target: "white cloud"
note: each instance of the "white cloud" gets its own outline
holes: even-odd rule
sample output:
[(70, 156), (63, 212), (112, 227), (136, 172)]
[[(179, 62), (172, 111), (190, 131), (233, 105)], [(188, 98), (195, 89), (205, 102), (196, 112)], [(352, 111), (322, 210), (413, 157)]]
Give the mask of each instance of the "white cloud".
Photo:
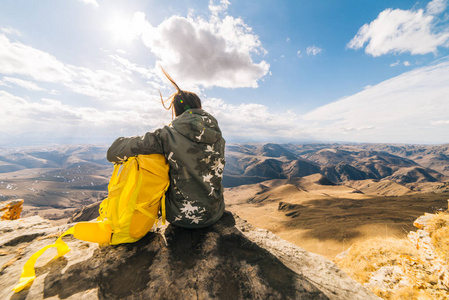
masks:
[(22, 36), (21, 32), (11, 27), (2, 27), (1, 29), (0, 27), (0, 31), (6, 34), (20, 36), (18, 37)]
[(446, 10), (447, 6), (447, 0), (433, 0), (428, 3), (426, 9), (427, 13), (432, 14), (439, 14)]
[(99, 8), (99, 5), (97, 1), (95, 0), (77, 0), (84, 3), (85, 4), (91, 5), (97, 8), (98, 6)]
[(426, 12), (422, 9), (416, 10), (387, 9), (381, 12), (375, 20), (368, 24), (363, 25), (359, 30), (357, 34), (348, 44), (348, 48), (355, 49), (359, 49), (365, 46), (365, 52), (375, 57), (390, 53), (409, 53), (413, 55), (431, 53), (435, 53), (438, 47), (446, 47), (449, 40), (449, 31), (446, 29), (440, 30), (436, 24), (436, 14), (440, 13), (446, 9), (446, 1), (434, 0), (429, 3)]
[(6, 77), (4, 77), (3, 80), (7, 82), (9, 82), (26, 89), (33, 91), (45, 91), (45, 89), (40, 87), (35, 83), (30, 81), (23, 80), (18, 78)]
[(58, 90), (52, 89), (49, 93), (52, 95), (56, 95), (57, 96), (61, 95), (61, 92)]
[(337, 140), (357, 142), (364, 142), (443, 143), (449, 141), (449, 131), (443, 126), (435, 126), (445, 124), (449, 112), (449, 84), (449, 62), (447, 60), (436, 65), (413, 70), (366, 89), (354, 95), (346, 97), (330, 104), (321, 107), (305, 115), (304, 119), (310, 122), (309, 132), (318, 138), (326, 140)]
[(297, 52), (297, 56), (300, 57), (302, 57), (301, 51), (299, 49)]
[(321, 48), (314, 46), (309, 46), (308, 48), (307, 46), (306, 52), (308, 56), (313, 55), (311, 56), (316, 56), (318, 54), (322, 52), (322, 48)]
[[(400, 60), (396, 60), (396, 62), (390, 64), (389, 66), (392, 67), (398, 66), (401, 63)], [(411, 65), (409, 61), (404, 61), (403, 60), (402, 65), (406, 66), (410, 66)]]
[(71, 80), (72, 75), (69, 68), (67, 67), (50, 54), (44, 52), (17, 42), (10, 42), (6, 35), (0, 34), (0, 71), (4, 74), (13, 74), (27, 76), (42, 82), (66, 82)]
[(235, 105), (228, 104), (220, 99), (211, 98), (202, 100), (204, 109), (213, 114), (217, 119), (224, 136), (234, 139), (271, 141), (282, 139), (288, 139), (291, 141), (295, 141), (307, 136), (303, 130), (302, 124), (299, 123), (299, 116), (289, 111), (281, 113), (272, 113), (267, 106), (255, 103)]
[(210, 19), (174, 16), (167, 19), (154, 28), (145, 18), (144, 12), (137, 12), (134, 17), (134, 26), (137, 33), (141, 33), (143, 42), (157, 58), (159, 63), (176, 79), (188, 85), (200, 85), (206, 87), (217, 86), (230, 88), (245, 87), (258, 87), (258, 81), (268, 73), (270, 65), (264, 59), (258, 63), (253, 61), (252, 55), (263, 55), (267, 52), (263, 47), (258, 37), (248, 25), (240, 18), (236, 18), (227, 15), (225, 11), (230, 2), (222, 0), (219, 5), (210, 4), (211, 14)]
[[(122, 66), (117, 72), (112, 72), (104, 70), (95, 70), (63, 63), (50, 54), (18, 42), (12, 42), (4, 35), (0, 34), (0, 74), (13, 75), (27, 77), (35, 81), (57, 84), (61, 85), (73, 92), (102, 100), (112, 101), (116, 101), (120, 99), (129, 99), (133, 94), (138, 93), (140, 86), (131, 79), (126, 77), (126, 70), (136, 72), (142, 77), (151, 78), (150, 72), (118, 56), (109, 56)], [(13, 83), (19, 84), (17, 80)], [(25, 83), (22, 83), (23, 88)]]
[(342, 128), (344, 131), (362, 131), (375, 129), (375, 126), (365, 125), (363, 126), (362, 126), (355, 128), (352, 127)]
[(63, 103), (59, 100), (43, 98), (39, 101), (34, 101), (15, 96), (9, 93), (0, 90), (0, 101), (2, 104), (2, 112), (6, 117), (0, 119), (0, 128), (8, 128), (8, 133), (14, 135), (19, 135), (25, 132), (53, 132), (55, 136), (62, 135), (73, 135), (73, 140), (77, 140), (82, 136), (88, 135), (92, 137), (116, 137), (119, 135), (128, 135), (143, 134), (147, 131), (152, 130), (163, 125), (167, 121), (168, 113), (159, 105), (153, 107), (152, 103), (135, 101), (129, 101), (126, 107), (111, 107), (107, 109), (88, 107), (80, 107)]
[(157, 80), (158, 77), (156, 75), (154, 71), (149, 68), (142, 67), (137, 65), (137, 64), (131, 62), (127, 59), (117, 55), (109, 55), (109, 57), (116, 61), (120, 66), (127, 70), (135, 72), (139, 74), (144, 78), (148, 79)]
[(449, 125), (449, 120), (437, 120), (439, 121), (434, 121), (430, 124), (438, 126), (441, 125)]
[(397, 61), (391, 64), (390, 63), (390, 67), (393, 67), (399, 65), (399, 60), (397, 60)]
[(208, 7), (212, 14), (214, 15), (218, 15), (218, 14), (226, 11), (228, 7), (231, 3), (227, 0), (220, 0), (219, 4), (215, 5), (213, 0), (209, 0), (209, 5)]

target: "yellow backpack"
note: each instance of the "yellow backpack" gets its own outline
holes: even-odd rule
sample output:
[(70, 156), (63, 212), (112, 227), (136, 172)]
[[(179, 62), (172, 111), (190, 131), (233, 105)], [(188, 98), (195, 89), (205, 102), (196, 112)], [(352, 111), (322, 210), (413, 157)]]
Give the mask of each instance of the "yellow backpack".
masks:
[(53, 259), (61, 257), (71, 250), (61, 238), (71, 233), (76, 239), (103, 244), (135, 243), (149, 232), (158, 218), (158, 212), (161, 211), (163, 224), (165, 224), (165, 194), (169, 185), (169, 167), (163, 155), (159, 154), (133, 156), (122, 164), (116, 164), (108, 186), (108, 198), (102, 201), (99, 211), (100, 215), (95, 222), (79, 222), (62, 234), (55, 243), (47, 246), (32, 255), (24, 265), (19, 283), (12, 289), (17, 292), (32, 284), (35, 278), (35, 272), (34, 267), (37, 260), (46, 250), (53, 247), (57, 248), (58, 253)]

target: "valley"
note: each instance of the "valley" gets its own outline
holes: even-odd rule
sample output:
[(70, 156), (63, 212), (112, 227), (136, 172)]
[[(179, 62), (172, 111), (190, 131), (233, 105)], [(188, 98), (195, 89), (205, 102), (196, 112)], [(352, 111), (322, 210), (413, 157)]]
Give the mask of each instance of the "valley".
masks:
[[(266, 229), (307, 250), (331, 258), (348, 248), (351, 244), (373, 237), (403, 237), (413, 228), (412, 221), (422, 214), (447, 209), (449, 196), (449, 147), (444, 145), (330, 144), (228, 144), (226, 151), (226, 164), (223, 179), (226, 208), (247, 220), (256, 227)], [(100, 201), (107, 196), (107, 186), (113, 167), (104, 157), (108, 146), (88, 145), (60, 145), (14, 149), (0, 149), (0, 200), (25, 199), (22, 216), (41, 215), (56, 224), (65, 223), (73, 214), (84, 206)]]
[(331, 186), (318, 184), (321, 179), (321, 175), (312, 175), (299, 179), (282, 179), (266, 181), (261, 183), (225, 189), (226, 208), (247, 220), (256, 227), (266, 229), (287, 240), (311, 252), (319, 254), (331, 259), (348, 248), (351, 244), (363, 241), (373, 237), (391, 237), (404, 238), (413, 228), (413, 221), (418, 217), (426, 212), (433, 213), (437, 211), (447, 209), (449, 193), (429, 193), (409, 192), (404, 194), (404, 189), (398, 190), (398, 195), (393, 195), (396, 187), (388, 184), (392, 189), (381, 188), (386, 195), (380, 195), (374, 192), (370, 193), (362, 193), (357, 189), (343, 185)]
[(92, 146), (72, 146), (38, 147), (26, 148), (20, 151), (14, 150), (0, 150), (0, 165), (2, 172), (0, 172), (0, 201), (12, 199), (25, 199), (22, 216), (39, 215), (50, 220), (56, 224), (66, 222), (68, 218), (72, 216), (74, 212), (85, 206), (104, 199), (107, 195), (107, 186), (112, 170), (112, 165), (102, 158), (107, 148)]

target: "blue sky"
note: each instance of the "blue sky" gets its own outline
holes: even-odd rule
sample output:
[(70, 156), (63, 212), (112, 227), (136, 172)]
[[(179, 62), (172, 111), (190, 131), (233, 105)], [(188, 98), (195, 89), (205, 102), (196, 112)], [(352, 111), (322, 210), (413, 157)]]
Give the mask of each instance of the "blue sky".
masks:
[(419, 1), (333, 1), (242, 1), (116, 1), (112, 0), (22, 1), (5, 0), (0, 3), (0, 146), (9, 146), (54, 143), (109, 143), (119, 136), (140, 135), (171, 122), (171, 113), (164, 110), (159, 102), (158, 89), (166, 98), (175, 91), (162, 76), (159, 66), (163, 66), (182, 89), (196, 92), (202, 99), (204, 108), (216, 116), (228, 142), (272, 141), (277, 142), (330, 142), (449, 143), (449, 13), (447, 0)]

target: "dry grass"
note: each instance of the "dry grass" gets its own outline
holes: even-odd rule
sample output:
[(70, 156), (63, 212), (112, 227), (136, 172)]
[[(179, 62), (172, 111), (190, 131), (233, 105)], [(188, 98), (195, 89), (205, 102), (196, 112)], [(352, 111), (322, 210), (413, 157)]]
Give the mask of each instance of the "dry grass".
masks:
[[(390, 295), (385, 295), (384, 299), (399, 300), (431, 300), (435, 299), (434, 295), (433, 295), (428, 292), (424, 290), (420, 290), (419, 288), (415, 287), (402, 287), (397, 290), (394, 294)], [(379, 293), (378, 296), (380, 296)]]
[(397, 265), (402, 256), (417, 256), (418, 252), (408, 240), (391, 238), (374, 238), (363, 242), (355, 244), (350, 248), (345, 256), (340, 258), (335, 259), (336, 263), (352, 278), (363, 284), (368, 282), (372, 273), (384, 266), (392, 266)]
[[(447, 299), (449, 294), (445, 287), (441, 285), (441, 278), (436, 274), (431, 271), (431, 264), (421, 259), (419, 251), (406, 239), (399, 239), (389, 238), (387, 239), (375, 238), (359, 243), (355, 244), (347, 251), (346, 255), (336, 258), (335, 262), (350, 276), (362, 284), (368, 283), (374, 272), (385, 266), (399, 266), (405, 275), (410, 285), (401, 287), (397, 286), (386, 289), (377, 286), (372, 288), (373, 292), (381, 298), (394, 300), (399, 299)], [(441, 212), (435, 215), (426, 225), (425, 229), (432, 238), (432, 242), (435, 247), (435, 251), (439, 257), (443, 259), (448, 265), (449, 261), (449, 214)]]
[(426, 226), (426, 231), (428, 231), (429, 232), (431, 236), (439, 230), (441, 229), (449, 226), (449, 214), (445, 212), (440, 212), (430, 219)]
[(435, 247), (435, 250), (440, 257), (447, 263), (445, 264), (449, 264), (449, 227), (445, 227), (440, 229), (433, 233), (432, 238), (433, 243)]
[(426, 229), (430, 234), (432, 238), (432, 242), (435, 247), (435, 252), (449, 265), (449, 214), (440, 212), (433, 217), (427, 224)]
[[(252, 185), (241, 186), (225, 190), (225, 196), (226, 208), (235, 213), (258, 228), (266, 229), (287, 240), (311, 252), (319, 254), (331, 259), (348, 248), (352, 244), (361, 242), (375, 237), (388, 238), (405, 238), (408, 232), (414, 230), (413, 222), (425, 212), (432, 212), (439, 208), (446, 208), (449, 193), (420, 193), (397, 196), (383, 196), (354, 193), (354, 189), (346, 186), (324, 186), (316, 183), (316, 178), (312, 175), (300, 179), (290, 180), (274, 180)], [(385, 193), (395, 193), (394, 184), (381, 191)], [(284, 209), (279, 208), (282, 201)]]

